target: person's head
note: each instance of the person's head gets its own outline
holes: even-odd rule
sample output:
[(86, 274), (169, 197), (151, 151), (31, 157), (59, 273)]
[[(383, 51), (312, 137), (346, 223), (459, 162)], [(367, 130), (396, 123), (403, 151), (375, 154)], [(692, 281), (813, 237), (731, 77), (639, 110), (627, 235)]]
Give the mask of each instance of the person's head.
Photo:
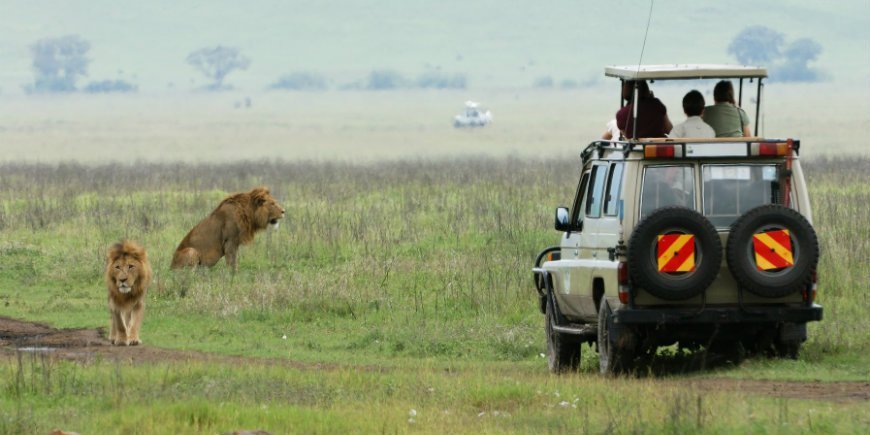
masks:
[(705, 102), (703, 95), (698, 90), (690, 90), (684, 97), (682, 101), (682, 106), (684, 111), (687, 116), (700, 116), (704, 112)]
[(635, 84), (637, 84), (638, 90), (638, 94), (639, 98), (648, 98), (651, 94), (648, 85), (644, 80), (637, 81), (631, 80), (623, 81), (622, 93), (622, 97), (630, 102), (633, 98)]
[(735, 104), (733, 84), (729, 81), (725, 80), (721, 80), (715, 85), (713, 95), (714, 93), (714, 100), (716, 103), (727, 102)]

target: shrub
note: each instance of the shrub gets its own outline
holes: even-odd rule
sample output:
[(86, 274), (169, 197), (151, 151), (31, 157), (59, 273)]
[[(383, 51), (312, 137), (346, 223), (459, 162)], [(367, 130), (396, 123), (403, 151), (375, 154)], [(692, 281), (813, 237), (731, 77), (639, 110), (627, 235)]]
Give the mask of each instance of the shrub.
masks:
[(87, 93), (114, 93), (118, 92), (120, 93), (135, 92), (138, 90), (138, 86), (122, 80), (104, 80), (102, 81), (96, 81), (88, 83), (84, 88), (83, 91)]
[(537, 78), (534, 82), (534, 87), (539, 88), (552, 88), (554, 85), (554, 79), (550, 76), (544, 76)]
[(456, 74), (452, 75), (432, 71), (424, 73), (417, 78), (416, 85), (421, 88), (428, 89), (466, 89), (467, 85), (467, 80), (465, 74)]
[(270, 85), (267, 89), (300, 90), (324, 90), (328, 87), (326, 78), (321, 74), (310, 72), (293, 72), (282, 76), (275, 82)]

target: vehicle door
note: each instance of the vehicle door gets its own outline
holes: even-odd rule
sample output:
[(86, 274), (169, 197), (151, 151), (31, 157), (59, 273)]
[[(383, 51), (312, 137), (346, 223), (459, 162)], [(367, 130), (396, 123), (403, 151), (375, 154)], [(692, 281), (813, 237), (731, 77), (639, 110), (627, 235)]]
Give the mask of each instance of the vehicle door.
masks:
[(561, 275), (563, 279), (562, 292), (568, 302), (561, 307), (563, 313), (573, 317), (589, 318), (590, 308), (595, 306), (592, 296), (592, 280), (596, 248), (604, 189), (608, 168), (607, 163), (595, 163), (582, 177), (572, 212), (572, 218), (577, 225), (582, 224), (582, 230), (565, 234), (562, 241), (562, 255), (564, 271)]
[(601, 279), (604, 286), (600, 288), (601, 294), (593, 294), (593, 305), (584, 307), (584, 309), (592, 309), (586, 314), (591, 315), (597, 314), (597, 308), (594, 303), (594, 299), (602, 297), (604, 290), (610, 289), (612, 294), (617, 291), (617, 259), (611, 260), (608, 250), (616, 247), (621, 236), (621, 213), (622, 189), (624, 177), (625, 162), (610, 162), (608, 170), (600, 213), (600, 217), (597, 221), (597, 237), (592, 254), (594, 264), (592, 280)]

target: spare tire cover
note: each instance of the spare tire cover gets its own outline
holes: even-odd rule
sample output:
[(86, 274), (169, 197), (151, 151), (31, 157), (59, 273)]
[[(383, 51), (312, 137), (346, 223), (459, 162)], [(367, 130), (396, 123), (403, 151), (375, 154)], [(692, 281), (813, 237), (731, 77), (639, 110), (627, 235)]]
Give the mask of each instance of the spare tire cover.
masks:
[[(633, 283), (659, 298), (669, 300), (683, 300), (698, 295), (708, 288), (719, 272), (722, 261), (722, 248), (720, 238), (714, 226), (702, 215), (694, 210), (682, 207), (664, 207), (653, 212), (636, 225), (629, 240), (627, 255), (629, 270)], [(673, 243), (667, 243), (671, 240), (679, 240)]]
[(764, 205), (752, 209), (739, 218), (731, 227), (726, 248), (726, 258), (730, 272), (741, 287), (758, 296), (774, 298), (786, 296), (809, 287), (820, 256), (817, 235), (812, 226), (799, 212), (781, 205)]

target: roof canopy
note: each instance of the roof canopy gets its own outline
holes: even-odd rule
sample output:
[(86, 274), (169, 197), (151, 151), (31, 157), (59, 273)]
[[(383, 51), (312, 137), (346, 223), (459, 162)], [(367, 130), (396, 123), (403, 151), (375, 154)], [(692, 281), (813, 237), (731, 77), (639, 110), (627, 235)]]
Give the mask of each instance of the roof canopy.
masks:
[(741, 78), (767, 78), (767, 68), (752, 66), (717, 64), (667, 64), (665, 65), (653, 65), (609, 66), (605, 67), (605, 76), (616, 77), (625, 80), (659, 80), (692, 79)]

